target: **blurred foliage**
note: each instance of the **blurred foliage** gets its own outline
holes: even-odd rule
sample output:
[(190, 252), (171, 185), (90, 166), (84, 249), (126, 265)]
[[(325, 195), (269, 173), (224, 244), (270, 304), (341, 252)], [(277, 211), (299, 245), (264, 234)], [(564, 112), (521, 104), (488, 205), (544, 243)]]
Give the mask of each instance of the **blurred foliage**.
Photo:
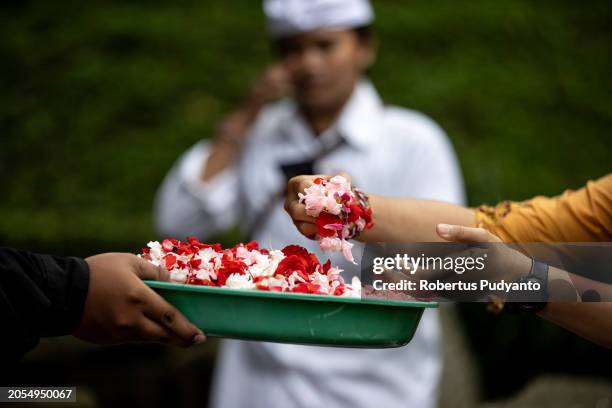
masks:
[[(217, 122), (239, 102), (251, 81), (272, 60), (259, 3), (251, 0), (173, 1), (5, 2), (0, 12), (0, 159), (3, 193), (0, 202), (0, 243), (68, 254), (86, 254), (109, 250), (133, 250), (156, 236), (151, 222), (151, 205), (157, 187), (174, 160), (193, 143), (211, 134)], [(609, 1), (469, 1), (376, 0), (379, 60), (370, 74), (386, 102), (423, 111), (440, 123), (450, 135), (460, 158), (471, 204), (557, 193), (612, 171), (612, 29), (612, 8)], [(540, 321), (526, 326), (509, 317), (491, 333), (474, 338), (475, 347), (497, 357), (487, 359), (490, 370), (501, 370), (499, 356), (508, 357), (518, 333), (543, 336), (536, 347), (515, 361), (533, 366), (539, 352), (544, 352), (561, 330)], [(584, 342), (569, 342), (562, 336), (563, 349), (582, 356), (593, 347)], [(471, 330), (494, 324), (471, 309)], [(494, 377), (488, 387), (503, 384)]]

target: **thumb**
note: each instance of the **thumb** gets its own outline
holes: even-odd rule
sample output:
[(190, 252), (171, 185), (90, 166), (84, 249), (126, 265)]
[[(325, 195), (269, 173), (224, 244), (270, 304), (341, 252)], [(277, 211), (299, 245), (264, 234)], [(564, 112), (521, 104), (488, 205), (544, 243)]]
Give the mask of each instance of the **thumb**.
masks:
[(138, 277), (143, 280), (169, 281), (169, 272), (164, 268), (160, 266), (156, 266), (146, 260), (139, 257), (135, 257), (135, 272)]
[(438, 224), (436, 230), (440, 237), (448, 241), (466, 243), (475, 243), (496, 242), (500, 241), (494, 235), (490, 234), (487, 230), (480, 228), (467, 227), (459, 225)]

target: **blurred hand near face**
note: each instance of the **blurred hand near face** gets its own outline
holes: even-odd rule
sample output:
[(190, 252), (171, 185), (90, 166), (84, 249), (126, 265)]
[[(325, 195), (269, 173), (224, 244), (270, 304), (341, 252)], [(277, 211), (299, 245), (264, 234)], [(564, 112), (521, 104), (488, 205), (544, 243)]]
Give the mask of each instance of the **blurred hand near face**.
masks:
[(288, 74), (282, 64), (278, 63), (268, 66), (259, 78), (252, 84), (249, 96), (251, 102), (260, 106), (272, 102), (288, 97), (292, 94), (293, 90)]

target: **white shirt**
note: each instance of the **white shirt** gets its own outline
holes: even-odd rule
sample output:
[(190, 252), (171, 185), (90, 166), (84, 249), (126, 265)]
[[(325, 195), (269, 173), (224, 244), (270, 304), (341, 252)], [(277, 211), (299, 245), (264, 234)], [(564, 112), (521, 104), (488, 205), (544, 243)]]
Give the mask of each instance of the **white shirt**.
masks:
[[(299, 113), (294, 102), (287, 100), (266, 107), (258, 116), (249, 134), (239, 160), (207, 183), (200, 182), (199, 175), (210, 150), (206, 141), (196, 144), (179, 159), (160, 187), (156, 202), (156, 220), (158, 229), (163, 235), (181, 237), (195, 235), (204, 240), (238, 222), (245, 232), (250, 222), (269, 203), (270, 197), (285, 186), (286, 181), (278, 165), (316, 157), (326, 143), (333, 144), (341, 136), (346, 143), (319, 161), (314, 169), (321, 174), (333, 174), (344, 171), (351, 175), (354, 184), (367, 192), (379, 195), (435, 199), (458, 203), (464, 202), (462, 178), (453, 149), (443, 131), (431, 120), (420, 113), (396, 107), (384, 106), (371, 83), (364, 79), (356, 87), (334, 126), (316, 137)], [(347, 349), (229, 340), (223, 340), (217, 364), (211, 402), (213, 407), (285, 408), (290, 407), (432, 407), (436, 405), (437, 388), (441, 367), (440, 353), (438, 348), (439, 326), (437, 311), (427, 310), (411, 343), (404, 347), (392, 349)], [(280, 249), (289, 244), (299, 244), (314, 252), (324, 261), (330, 256), (319, 251), (316, 242), (306, 239), (296, 230), (279, 199), (273, 206), (269, 218), (252, 236), (263, 246)], [(345, 269), (344, 276), (349, 278), (360, 269), (346, 262), (340, 255), (332, 255), (332, 263)], [(360, 261), (363, 246), (357, 243), (353, 249), (356, 261)]]

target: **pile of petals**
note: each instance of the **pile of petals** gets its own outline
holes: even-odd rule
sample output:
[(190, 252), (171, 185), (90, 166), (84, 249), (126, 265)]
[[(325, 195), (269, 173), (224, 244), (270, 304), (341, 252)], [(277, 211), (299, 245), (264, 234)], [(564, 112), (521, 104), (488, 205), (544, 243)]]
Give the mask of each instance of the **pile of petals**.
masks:
[(171, 281), (180, 283), (240, 289), (254, 289), (274, 291), (357, 297), (361, 296), (361, 282), (355, 276), (350, 284), (346, 284), (341, 274), (342, 270), (332, 266), (329, 260), (322, 265), (315, 255), (299, 245), (290, 245), (281, 250), (269, 250), (262, 248), (254, 241), (244, 244), (238, 244), (231, 248), (223, 249), (220, 244), (207, 244), (199, 242), (196, 238), (190, 237), (185, 243), (174, 239), (165, 239), (160, 243), (156, 241), (149, 242), (139, 256), (157, 266), (161, 266), (169, 271)]
[(373, 226), (372, 212), (368, 205), (366, 197), (357, 195), (351, 188), (351, 184), (344, 176), (335, 176), (330, 179), (316, 178), (313, 185), (305, 189), (303, 193), (298, 193), (299, 202), (305, 205), (307, 215), (315, 218), (318, 233), (316, 237), (322, 250), (327, 252), (340, 251), (348, 261), (355, 263), (351, 250), (354, 245), (347, 240), (357, 236), (360, 232)]

